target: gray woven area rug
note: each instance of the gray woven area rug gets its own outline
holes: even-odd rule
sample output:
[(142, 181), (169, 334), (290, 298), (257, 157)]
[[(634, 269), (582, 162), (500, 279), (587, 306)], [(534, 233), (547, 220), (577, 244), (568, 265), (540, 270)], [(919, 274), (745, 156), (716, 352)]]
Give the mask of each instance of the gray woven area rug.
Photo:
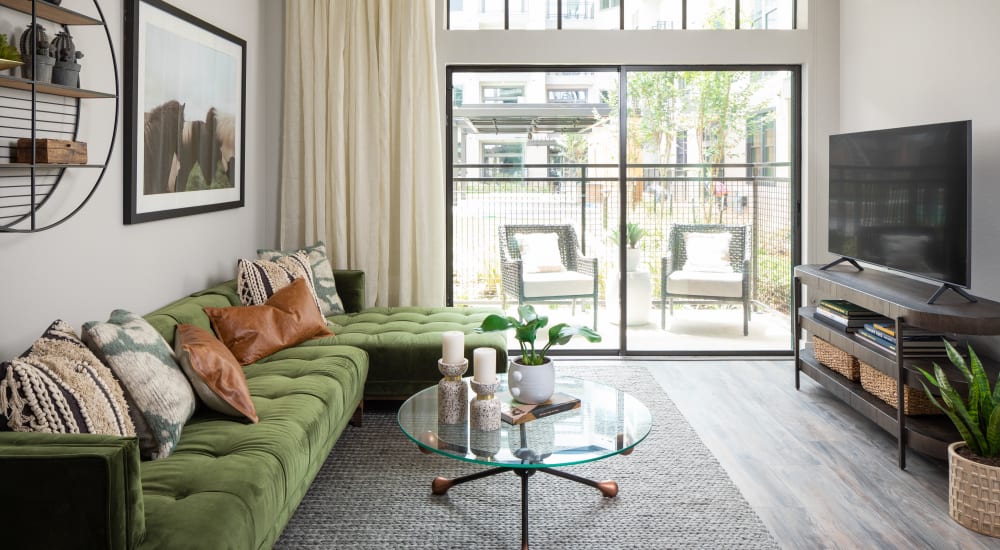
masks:
[[(530, 545), (537, 549), (598, 549), (621, 548), (671, 549), (743, 549), (778, 548), (767, 529), (705, 445), (644, 367), (587, 367), (572, 364), (560, 367), (559, 374), (585, 378), (616, 386), (638, 397), (653, 413), (653, 430), (631, 456), (617, 456), (593, 463), (563, 468), (575, 474), (599, 480), (615, 479), (621, 490), (615, 499), (604, 499), (596, 489), (551, 476), (532, 476), (529, 483)], [(365, 412), (363, 428), (347, 427), (275, 547), (279, 548), (440, 549), (471, 549), (516, 548), (520, 546), (520, 478), (511, 472), (456, 486), (443, 496), (432, 496), (429, 484), (436, 475), (454, 477), (480, 471), (485, 467), (433, 455), (423, 455), (400, 431), (392, 411)]]

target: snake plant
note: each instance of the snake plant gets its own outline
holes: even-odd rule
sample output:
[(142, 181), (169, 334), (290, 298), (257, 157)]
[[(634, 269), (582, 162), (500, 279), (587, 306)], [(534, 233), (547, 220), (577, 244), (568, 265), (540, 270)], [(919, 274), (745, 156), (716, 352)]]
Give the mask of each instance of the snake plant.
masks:
[(956, 427), (972, 453), (981, 457), (1000, 457), (1000, 385), (996, 379), (991, 392), (990, 383), (981, 361), (970, 346), (968, 362), (947, 340), (945, 344), (949, 360), (954, 364), (968, 383), (969, 391), (965, 399), (951, 384), (942, 368), (934, 362), (934, 375), (918, 367), (921, 374), (940, 391), (940, 401), (932, 394), (926, 383), (921, 380), (924, 389), (931, 401), (949, 417)]

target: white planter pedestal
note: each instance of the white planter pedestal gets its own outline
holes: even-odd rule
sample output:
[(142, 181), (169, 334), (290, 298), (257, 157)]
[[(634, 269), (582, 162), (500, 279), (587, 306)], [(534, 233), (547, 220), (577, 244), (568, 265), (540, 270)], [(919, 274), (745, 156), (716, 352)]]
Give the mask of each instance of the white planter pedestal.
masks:
[[(652, 285), (650, 271), (637, 271), (627, 272), (627, 317), (626, 322), (627, 326), (636, 326), (649, 324), (649, 315), (652, 296)], [(619, 324), (620, 314), (618, 291), (618, 275), (615, 274), (608, 279), (607, 290), (607, 302), (612, 324)]]

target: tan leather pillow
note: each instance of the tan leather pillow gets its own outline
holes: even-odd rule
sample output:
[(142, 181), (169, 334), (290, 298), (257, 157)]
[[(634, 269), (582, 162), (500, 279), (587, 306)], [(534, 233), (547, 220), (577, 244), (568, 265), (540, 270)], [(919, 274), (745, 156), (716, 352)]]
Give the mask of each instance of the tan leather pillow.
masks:
[(299, 278), (273, 294), (265, 304), (252, 306), (237, 306), (221, 308), (204, 308), (218, 337), (233, 354), (241, 365), (248, 365), (261, 358), (314, 337), (331, 335), (305, 279)]
[(197, 326), (186, 324), (178, 324), (175, 328), (174, 348), (178, 361), (200, 399), (211, 409), (229, 416), (249, 418), (253, 423), (259, 422), (249, 391), (246, 378), (242, 368), (230, 350), (210, 332)]

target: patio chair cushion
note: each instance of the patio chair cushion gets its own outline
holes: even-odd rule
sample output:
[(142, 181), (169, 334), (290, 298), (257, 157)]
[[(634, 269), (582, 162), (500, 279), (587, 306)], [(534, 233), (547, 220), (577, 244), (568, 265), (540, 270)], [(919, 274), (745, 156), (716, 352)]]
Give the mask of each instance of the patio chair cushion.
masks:
[(531, 233), (527, 234), (515, 234), (521, 259), (523, 263), (525, 273), (537, 273), (562, 272), (566, 270), (561, 261), (558, 237), (557, 233)]
[(698, 272), (682, 270), (671, 273), (667, 279), (667, 293), (672, 294), (695, 296), (706, 296), (738, 299), (742, 297), (742, 283), (743, 273)]
[(730, 255), (730, 246), (731, 234), (727, 232), (704, 233), (700, 232), (690, 232), (684, 234), (685, 244), (687, 255), (686, 261), (682, 267), (682, 271), (699, 272), (733, 273)]
[(594, 277), (574, 271), (566, 271), (564, 272), (534, 273), (525, 273), (523, 280), (524, 296), (527, 298), (540, 297), (594, 295)]

